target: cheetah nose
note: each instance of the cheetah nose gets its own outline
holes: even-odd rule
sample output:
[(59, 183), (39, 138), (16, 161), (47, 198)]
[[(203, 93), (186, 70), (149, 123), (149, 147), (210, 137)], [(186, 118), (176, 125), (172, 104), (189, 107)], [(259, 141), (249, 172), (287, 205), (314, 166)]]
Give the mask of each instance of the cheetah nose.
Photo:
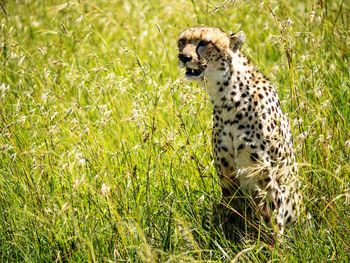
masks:
[(178, 57), (182, 63), (183, 62), (185, 65), (188, 61), (192, 60), (192, 57), (188, 55), (183, 54), (179, 54)]

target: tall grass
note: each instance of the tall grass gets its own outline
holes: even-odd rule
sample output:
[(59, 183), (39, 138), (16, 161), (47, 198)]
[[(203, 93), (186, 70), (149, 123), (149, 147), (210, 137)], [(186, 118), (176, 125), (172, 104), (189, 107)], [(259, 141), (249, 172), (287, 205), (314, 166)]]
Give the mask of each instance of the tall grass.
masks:
[[(143, 262), (226, 262), (230, 261), (253, 262), (273, 261), (288, 262), (348, 262), (350, 253), (350, 185), (350, 72), (350, 2), (345, 0), (295, 1), (170, 1), (106, 1), (6, 0), (0, 2), (0, 47), (1, 51), (0, 90), (0, 262), (88, 261)], [(259, 241), (247, 244), (230, 243), (218, 235), (215, 239), (205, 226), (208, 214), (214, 203), (220, 201), (220, 191), (211, 156), (211, 105), (201, 88), (184, 80), (182, 71), (177, 68), (176, 38), (183, 29), (198, 24), (217, 26), (229, 32), (244, 30), (248, 37), (244, 49), (258, 67), (277, 84), (284, 109), (292, 121), (305, 202), (312, 219), (295, 227), (285, 243), (270, 248)]]

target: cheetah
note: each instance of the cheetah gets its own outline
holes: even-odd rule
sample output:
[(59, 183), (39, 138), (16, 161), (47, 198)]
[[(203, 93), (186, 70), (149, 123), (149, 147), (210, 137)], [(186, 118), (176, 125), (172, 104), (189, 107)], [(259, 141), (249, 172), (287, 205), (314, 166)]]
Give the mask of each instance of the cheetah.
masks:
[[(300, 214), (300, 206), (301, 198), (297, 167), (292, 144), (292, 137), (289, 122), (281, 107), (275, 87), (250, 61), (240, 50), (247, 36), (242, 31), (229, 35), (217, 28), (202, 26), (187, 28), (180, 35), (178, 41), (178, 57), (180, 66), (186, 69), (185, 75), (187, 79), (199, 82), (206, 90), (213, 105), (213, 119), (212, 140), (213, 156), (222, 192), (222, 200), (220, 209), (229, 208), (229, 216), (225, 217), (224, 221), (229, 221), (234, 230), (223, 230), (227, 232), (240, 230), (247, 234), (247, 224), (259, 229), (257, 223), (263, 225), (272, 232), (274, 237), (282, 237), (286, 226), (297, 220)], [(232, 235), (229, 233), (223, 233), (228, 236)]]

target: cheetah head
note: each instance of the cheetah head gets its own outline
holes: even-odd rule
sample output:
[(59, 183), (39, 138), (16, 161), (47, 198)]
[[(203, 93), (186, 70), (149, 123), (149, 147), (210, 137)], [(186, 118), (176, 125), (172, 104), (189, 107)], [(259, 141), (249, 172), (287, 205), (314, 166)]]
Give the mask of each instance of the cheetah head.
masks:
[(186, 72), (185, 75), (187, 79), (194, 80), (203, 80), (205, 77), (209, 79), (211, 74), (215, 74), (219, 71), (223, 71), (229, 65), (224, 61), (229, 61), (230, 57), (239, 50), (245, 39), (245, 34), (241, 31), (237, 33), (229, 35), (217, 28), (201, 26), (202, 27), (195, 27), (189, 28), (182, 32), (178, 40), (178, 46), (179, 52), (178, 56), (180, 63), (180, 67), (186, 68)]

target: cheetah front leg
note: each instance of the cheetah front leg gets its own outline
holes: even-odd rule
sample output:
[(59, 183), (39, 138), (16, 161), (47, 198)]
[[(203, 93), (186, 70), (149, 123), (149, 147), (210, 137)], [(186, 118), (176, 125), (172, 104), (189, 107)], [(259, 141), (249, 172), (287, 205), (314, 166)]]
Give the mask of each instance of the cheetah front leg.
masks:
[[(249, 204), (252, 208), (253, 213), (252, 217), (258, 222), (263, 223), (264, 227), (265, 240), (269, 240), (269, 243), (273, 243), (276, 235), (277, 237), (283, 235), (285, 221), (277, 216), (282, 212), (278, 210), (277, 205), (281, 190), (278, 187), (278, 185), (274, 179), (269, 162), (260, 160), (264, 159), (256, 153), (247, 150), (243, 150), (238, 152), (235, 159), (235, 163), (237, 168), (236, 177), (239, 182), (240, 188), (244, 193)], [(269, 229), (273, 228), (273, 234)]]
[(214, 205), (213, 213), (216, 218), (215, 221), (228, 240), (239, 241), (250, 239), (255, 240), (259, 235), (266, 243), (273, 243), (273, 238), (268, 228), (262, 227), (261, 223), (262, 221), (269, 222), (271, 215), (270, 208), (261, 194), (257, 194), (256, 190), (254, 194), (244, 192), (236, 174), (232, 173), (231, 178), (221, 178), (222, 198), (220, 204)]

